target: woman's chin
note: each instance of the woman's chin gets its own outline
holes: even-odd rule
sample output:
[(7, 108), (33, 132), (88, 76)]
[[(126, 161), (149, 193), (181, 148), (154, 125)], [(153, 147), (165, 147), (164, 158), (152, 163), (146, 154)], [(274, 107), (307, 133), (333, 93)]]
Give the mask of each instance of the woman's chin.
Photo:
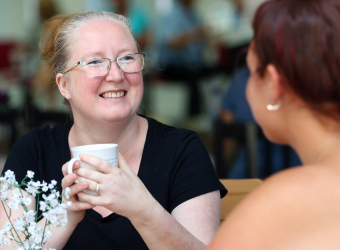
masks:
[(136, 114), (135, 112), (127, 111), (119, 110), (121, 111), (117, 111), (103, 114), (101, 120), (103, 120), (109, 122), (117, 122), (126, 121), (130, 120), (131, 117)]
[(265, 130), (263, 131), (266, 138), (271, 142), (282, 145), (286, 145), (287, 143), (285, 141), (286, 138), (282, 138), (282, 131), (280, 134), (279, 132), (277, 133), (272, 131), (270, 132)]

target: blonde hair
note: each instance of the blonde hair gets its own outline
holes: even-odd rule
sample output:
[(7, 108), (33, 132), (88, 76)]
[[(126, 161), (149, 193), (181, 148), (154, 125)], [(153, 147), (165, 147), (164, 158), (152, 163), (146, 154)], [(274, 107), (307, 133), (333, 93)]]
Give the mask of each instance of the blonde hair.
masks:
[(103, 12), (90, 12), (79, 14), (60, 14), (48, 19), (44, 25), (45, 29), (40, 40), (39, 47), (41, 51), (41, 57), (48, 62), (48, 64), (52, 66), (54, 76), (58, 73), (63, 72), (67, 67), (70, 56), (72, 38), (77, 30), (88, 22), (94, 20), (109, 20), (122, 24), (132, 36), (136, 44), (138, 50), (139, 52), (139, 46), (132, 32), (131, 27), (127, 18), (121, 15), (110, 12), (101, 11)]

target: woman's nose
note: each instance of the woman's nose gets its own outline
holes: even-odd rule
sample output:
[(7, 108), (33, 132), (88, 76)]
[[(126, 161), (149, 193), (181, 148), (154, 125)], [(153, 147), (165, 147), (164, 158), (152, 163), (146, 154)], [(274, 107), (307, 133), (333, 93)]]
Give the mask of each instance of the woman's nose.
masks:
[(124, 78), (124, 73), (119, 66), (116, 61), (111, 61), (111, 66), (107, 75), (106, 76), (106, 80), (109, 81), (113, 81), (118, 82), (123, 80)]

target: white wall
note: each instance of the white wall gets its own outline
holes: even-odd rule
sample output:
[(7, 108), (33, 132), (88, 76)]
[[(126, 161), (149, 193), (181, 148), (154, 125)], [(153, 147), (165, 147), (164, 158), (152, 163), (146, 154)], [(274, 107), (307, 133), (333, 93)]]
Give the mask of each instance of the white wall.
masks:
[[(17, 40), (22, 41), (28, 36), (27, 31), (32, 27), (33, 27), (38, 20), (38, 13), (37, 6), (38, 0), (0, 0), (0, 40)], [(61, 12), (68, 13), (79, 13), (84, 11), (84, 4), (85, 0), (56, 0), (56, 3)]]
[[(38, 22), (38, 14), (37, 5), (39, 0), (0, 0), (0, 40), (24, 40), (30, 34), (27, 34), (31, 27), (35, 27), (36, 22)], [(105, 6), (107, 0), (55, 0), (59, 10), (63, 13), (81, 13), (86, 11), (86, 6), (89, 7), (94, 4), (98, 3), (102, 3), (102, 6)], [(148, 10), (154, 10), (154, 0), (133, 0), (131, 1), (142, 2)]]
[(24, 34), (23, 15), (23, 1), (26, 1), (24, 0), (0, 0), (0, 39), (2, 40), (23, 39)]

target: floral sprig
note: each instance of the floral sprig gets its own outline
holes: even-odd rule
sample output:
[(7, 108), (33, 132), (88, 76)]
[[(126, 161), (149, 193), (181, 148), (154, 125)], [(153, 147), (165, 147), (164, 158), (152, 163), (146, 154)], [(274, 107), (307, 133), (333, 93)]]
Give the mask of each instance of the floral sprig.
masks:
[[(26, 177), (22, 180), (20, 184), (16, 181), (14, 172), (8, 169), (4, 176), (0, 177), (0, 199), (2, 207), (8, 219), (5, 227), (0, 230), (0, 248), (4, 245), (15, 241), (14, 249), (21, 250), (27, 250), (40, 249), (45, 250), (44, 245), (53, 234), (50, 229), (50, 226), (61, 227), (65, 228), (68, 220), (66, 208), (71, 205), (71, 201), (63, 202), (62, 197), (69, 199), (70, 188), (66, 188), (62, 196), (56, 189), (57, 182), (53, 180), (49, 184), (44, 181), (42, 183), (39, 181), (35, 182), (31, 179), (34, 177), (34, 172), (28, 170)], [(13, 220), (11, 219), (12, 211), (16, 212), (20, 211), (20, 206), (23, 212), (22, 216)], [(37, 203), (36, 210), (28, 210), (28, 206), (32, 203), (32, 197), (36, 198)], [(43, 217), (46, 218), (44, 226), (38, 225), (38, 221)], [(22, 192), (24, 186), (27, 194)], [(39, 209), (42, 213), (40, 216), (38, 212)], [(41, 195), (43, 200), (39, 201)], [(49, 191), (48, 195), (44, 194)]]

